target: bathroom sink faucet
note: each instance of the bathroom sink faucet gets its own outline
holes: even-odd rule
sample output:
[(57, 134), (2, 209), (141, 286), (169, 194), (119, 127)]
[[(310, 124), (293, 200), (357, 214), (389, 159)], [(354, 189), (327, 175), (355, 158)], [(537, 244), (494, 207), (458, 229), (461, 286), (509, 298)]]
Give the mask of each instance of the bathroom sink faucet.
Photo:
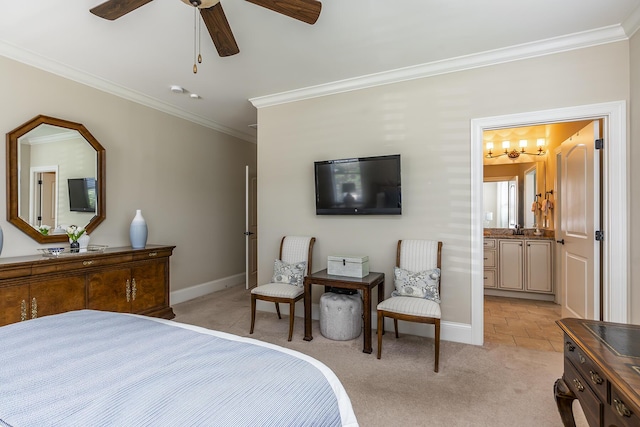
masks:
[(515, 235), (523, 235), (524, 233), (522, 228), (517, 224), (516, 223), (513, 233)]

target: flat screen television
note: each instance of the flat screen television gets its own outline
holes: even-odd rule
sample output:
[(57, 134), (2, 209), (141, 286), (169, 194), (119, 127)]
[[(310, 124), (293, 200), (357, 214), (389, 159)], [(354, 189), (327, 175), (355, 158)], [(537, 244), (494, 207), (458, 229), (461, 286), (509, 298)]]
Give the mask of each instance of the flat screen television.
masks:
[(400, 154), (394, 155), (319, 161), (315, 162), (315, 181), (316, 215), (401, 215), (401, 163)]
[(70, 211), (79, 212), (95, 212), (96, 206), (96, 191), (95, 178), (70, 178), (68, 181), (69, 195)]

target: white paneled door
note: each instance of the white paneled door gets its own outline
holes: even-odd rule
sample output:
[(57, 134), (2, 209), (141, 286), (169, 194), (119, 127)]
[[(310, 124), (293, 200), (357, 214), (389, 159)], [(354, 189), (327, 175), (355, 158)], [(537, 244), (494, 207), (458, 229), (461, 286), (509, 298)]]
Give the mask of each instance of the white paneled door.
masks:
[(249, 166), (246, 166), (245, 174), (246, 176), (245, 194), (246, 198), (245, 227), (246, 270), (246, 288), (248, 289), (257, 285), (257, 179), (256, 175), (250, 172)]
[(561, 144), (562, 171), (561, 186), (561, 222), (560, 245), (562, 265), (561, 289), (564, 293), (564, 308), (570, 315), (582, 318), (600, 320), (600, 244), (595, 239), (595, 233), (600, 223), (600, 184), (599, 151), (594, 149), (595, 141), (600, 135), (599, 121), (594, 121)]

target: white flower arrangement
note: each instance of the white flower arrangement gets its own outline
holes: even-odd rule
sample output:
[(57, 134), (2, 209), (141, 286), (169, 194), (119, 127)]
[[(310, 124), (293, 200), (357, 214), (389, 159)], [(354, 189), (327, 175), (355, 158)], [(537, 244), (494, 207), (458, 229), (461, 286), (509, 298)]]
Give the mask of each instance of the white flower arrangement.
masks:
[(71, 226), (70, 226), (66, 229), (66, 233), (70, 239), (71, 241), (76, 242), (85, 232), (85, 228), (83, 227), (78, 227), (74, 225)]
[(43, 235), (48, 235), (51, 228), (49, 225), (40, 225), (36, 227), (39, 232)]

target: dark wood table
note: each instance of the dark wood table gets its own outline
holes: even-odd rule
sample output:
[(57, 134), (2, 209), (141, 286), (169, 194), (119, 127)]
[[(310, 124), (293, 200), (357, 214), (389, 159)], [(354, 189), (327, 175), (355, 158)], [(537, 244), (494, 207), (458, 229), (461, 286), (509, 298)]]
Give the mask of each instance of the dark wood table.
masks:
[(360, 278), (331, 275), (327, 274), (327, 269), (325, 269), (304, 277), (304, 304), (305, 314), (304, 318), (305, 328), (305, 334), (304, 341), (310, 341), (313, 339), (312, 332), (312, 312), (311, 308), (312, 304), (312, 294), (311, 289), (313, 284), (325, 286), (325, 293), (332, 288), (352, 289), (361, 290), (363, 295), (364, 327), (364, 343), (363, 352), (371, 354), (372, 350), (371, 327), (371, 291), (374, 287), (378, 286), (378, 304), (384, 300), (384, 273), (374, 272), (370, 272), (367, 276)]
[(640, 426), (640, 326), (625, 324), (568, 318), (556, 322), (564, 332), (564, 374), (555, 383), (554, 392), (557, 405), (564, 427), (575, 426), (572, 408), (573, 400), (578, 399), (590, 426)]

